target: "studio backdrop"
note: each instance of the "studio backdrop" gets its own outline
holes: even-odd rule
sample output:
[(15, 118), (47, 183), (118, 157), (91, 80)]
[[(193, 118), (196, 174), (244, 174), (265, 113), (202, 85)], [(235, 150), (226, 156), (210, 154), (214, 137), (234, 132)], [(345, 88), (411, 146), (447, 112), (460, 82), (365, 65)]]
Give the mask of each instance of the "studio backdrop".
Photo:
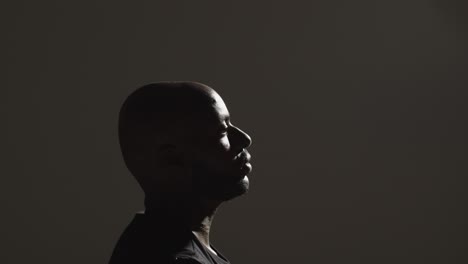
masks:
[(0, 97), (1, 121), (1, 197), (0, 264), (33, 263), (106, 263), (120, 234), (136, 212), (143, 209), (143, 193), (123, 163), (117, 139), (117, 118), (121, 103), (132, 90), (150, 82), (173, 80), (199, 81), (213, 87), (224, 99), (234, 122), (252, 137), (252, 160), (251, 187), (247, 195), (224, 204), (219, 210), (212, 228), (211, 242), (235, 264), (282, 263), (409, 263), (467, 263), (467, 143), (468, 25), (466, 4), (461, 1), (400, 0), (396, 1), (171, 1), (20, 1), (2, 2), (1, 12), (2, 88)]

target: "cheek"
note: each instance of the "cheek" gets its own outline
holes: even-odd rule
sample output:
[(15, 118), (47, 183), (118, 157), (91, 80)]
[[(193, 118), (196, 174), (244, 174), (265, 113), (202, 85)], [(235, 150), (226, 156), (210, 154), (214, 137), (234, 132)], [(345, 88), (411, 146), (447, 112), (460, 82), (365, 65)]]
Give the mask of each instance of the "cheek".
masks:
[(193, 157), (194, 161), (200, 165), (206, 170), (214, 172), (221, 172), (225, 170), (231, 166), (232, 160), (232, 155), (230, 152), (230, 143), (228, 137), (224, 136), (216, 139), (212, 139), (209, 141), (201, 142), (203, 141), (198, 142), (201, 144), (195, 152)]
[(197, 172), (204, 174), (203, 177), (211, 178), (212, 177), (218, 178), (220, 175), (224, 175), (229, 173), (232, 168), (232, 162), (231, 158), (229, 154), (229, 142), (222, 142), (224, 143), (219, 145), (215, 148), (210, 149), (210, 151), (206, 152), (202, 155), (198, 156), (196, 164)]
[(220, 139), (220, 144), (225, 151), (228, 151), (230, 148), (230, 144), (229, 140), (227, 136), (224, 136), (224, 137)]

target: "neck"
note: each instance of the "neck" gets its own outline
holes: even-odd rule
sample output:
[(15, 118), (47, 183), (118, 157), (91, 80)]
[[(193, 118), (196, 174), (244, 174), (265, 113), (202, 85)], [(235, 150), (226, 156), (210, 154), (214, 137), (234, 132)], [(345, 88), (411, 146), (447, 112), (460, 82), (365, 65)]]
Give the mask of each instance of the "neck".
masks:
[(209, 240), (209, 235), (213, 219), (217, 209), (222, 202), (216, 200), (198, 199), (155, 199), (154, 197), (146, 196), (145, 199), (145, 208), (146, 206), (145, 214), (154, 216), (160, 218), (168, 218), (169, 220), (173, 219), (177, 225), (181, 225), (185, 228), (190, 229), (202, 244), (209, 248), (210, 243)]
[(203, 244), (210, 249), (209, 235), (211, 227), (212, 222), (214, 218), (215, 213), (220, 203), (219, 201), (204, 201), (199, 205), (201, 205), (198, 209), (193, 211), (192, 218), (193, 222), (192, 223), (192, 231), (200, 241)]

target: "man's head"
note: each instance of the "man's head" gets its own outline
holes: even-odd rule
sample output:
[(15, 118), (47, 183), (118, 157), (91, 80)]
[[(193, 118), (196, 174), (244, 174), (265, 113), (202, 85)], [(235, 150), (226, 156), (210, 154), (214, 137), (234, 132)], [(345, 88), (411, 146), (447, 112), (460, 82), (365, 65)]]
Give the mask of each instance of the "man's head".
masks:
[(246, 149), (251, 143), (251, 138), (244, 132), (230, 122), (228, 109), (219, 95), (211, 88), (203, 84), (192, 82), (162, 82), (146, 85), (136, 90), (126, 99), (120, 111), (119, 124), (119, 138), (122, 152), (126, 165), (135, 177), (147, 195), (158, 193), (158, 195), (174, 196), (199, 197), (222, 201), (231, 199), (248, 191), (249, 181), (246, 175), (251, 171), (250, 156)]

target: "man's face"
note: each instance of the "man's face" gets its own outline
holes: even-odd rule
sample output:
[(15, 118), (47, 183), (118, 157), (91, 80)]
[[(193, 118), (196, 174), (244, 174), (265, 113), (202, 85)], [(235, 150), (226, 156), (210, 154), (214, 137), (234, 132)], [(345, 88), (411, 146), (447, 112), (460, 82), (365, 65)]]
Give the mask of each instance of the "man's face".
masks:
[(213, 92), (212, 97), (214, 101), (212, 105), (199, 113), (196, 114), (196, 118), (188, 125), (193, 130), (189, 133), (194, 137), (191, 138), (192, 150), (192, 174), (195, 191), (207, 198), (225, 201), (241, 195), (247, 192), (249, 187), (249, 180), (247, 175), (252, 169), (250, 162), (250, 154), (245, 149), (251, 145), (251, 138), (244, 132), (235, 126), (230, 121), (230, 116), (227, 107), (219, 95)]

